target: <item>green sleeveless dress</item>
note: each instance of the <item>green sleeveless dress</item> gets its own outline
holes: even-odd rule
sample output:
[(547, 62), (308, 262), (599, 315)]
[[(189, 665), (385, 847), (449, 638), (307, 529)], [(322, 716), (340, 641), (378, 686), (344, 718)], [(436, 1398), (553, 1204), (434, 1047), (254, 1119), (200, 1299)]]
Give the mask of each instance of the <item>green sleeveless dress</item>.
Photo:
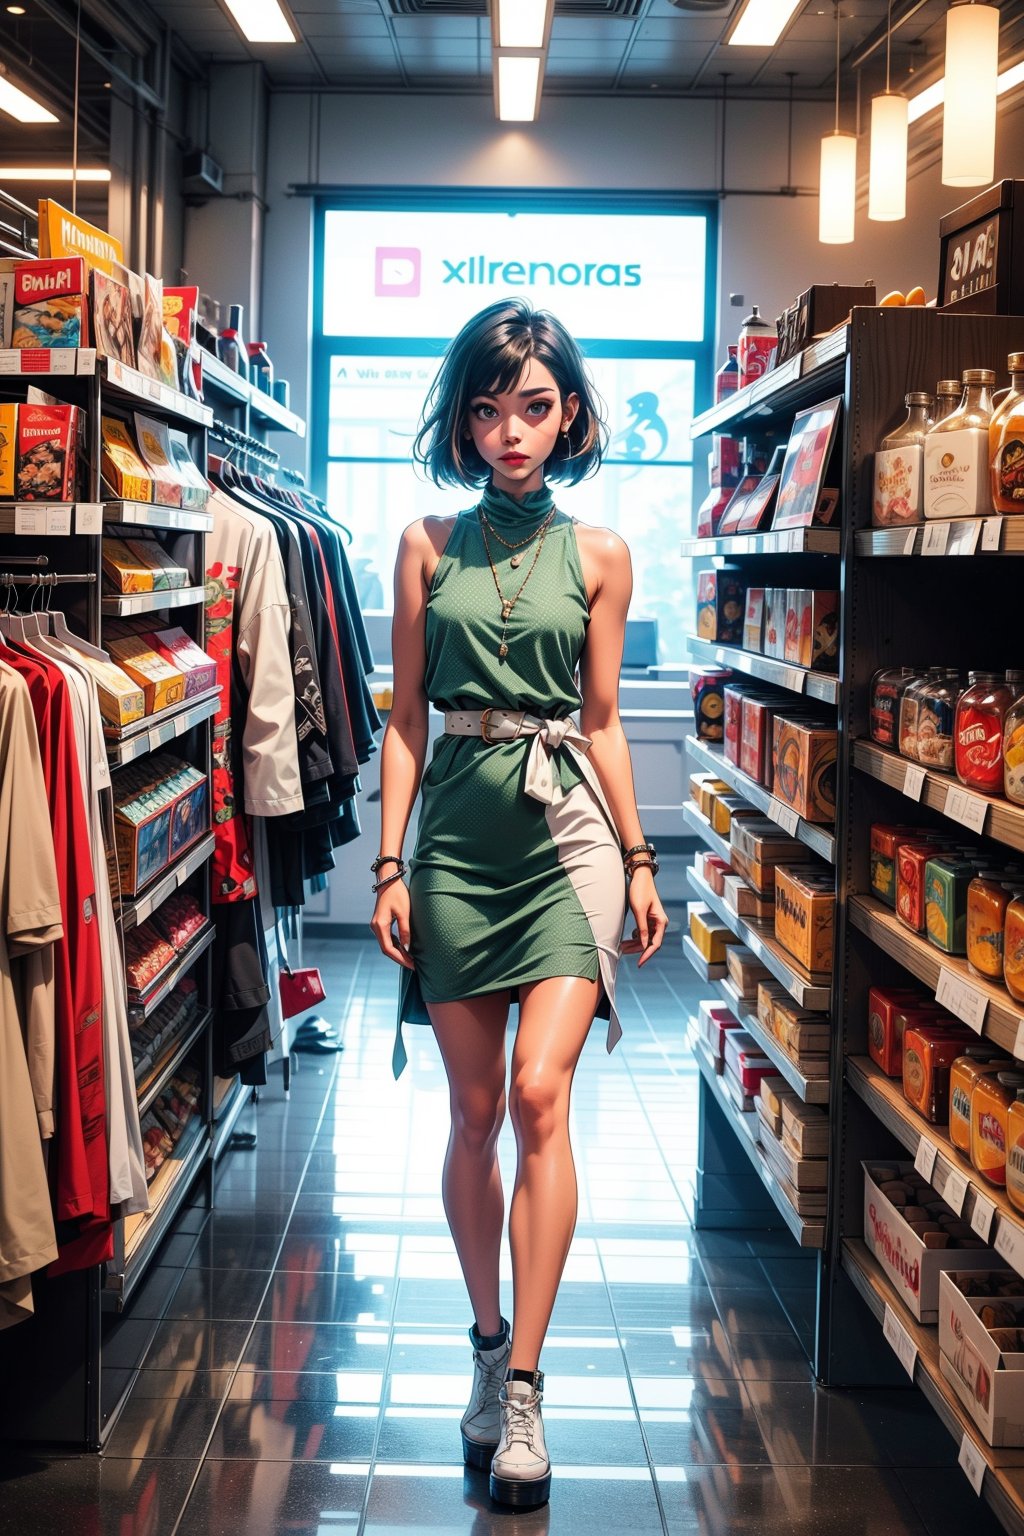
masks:
[[(441, 735), (422, 777), (418, 839), (410, 861), (411, 951), (416, 970), (402, 970), (394, 1064), (397, 1077), (406, 1063), (401, 1023), (430, 1024), (425, 1004), (508, 990), (514, 1002), (518, 985), (562, 974), (603, 981), (600, 1015), (609, 1019), (608, 1050), (621, 1035), (614, 1001), (616, 968), (625, 910), (625, 884), (619, 840), (592, 767), (566, 743), (551, 752), (553, 803), (547, 804), (524, 792), (524, 777), (531, 738), (488, 744), (479, 736)], [(459, 514), (435, 573), (427, 605), (425, 690), (431, 703), (441, 711), (476, 710), (496, 706), (556, 721), (570, 718), (582, 702), (575, 677), (590, 618), (572, 517), (557, 511), (532, 574), (507, 624), (508, 656), (500, 659), (501, 612), (476, 508)], [(519, 502), (489, 487), (481, 500), (491, 525), (513, 544), (539, 525), (553, 504), (549, 489), (527, 495)], [(517, 570), (510, 563), (515, 552), (489, 539), (504, 595), (516, 594), (535, 554), (532, 543)]]

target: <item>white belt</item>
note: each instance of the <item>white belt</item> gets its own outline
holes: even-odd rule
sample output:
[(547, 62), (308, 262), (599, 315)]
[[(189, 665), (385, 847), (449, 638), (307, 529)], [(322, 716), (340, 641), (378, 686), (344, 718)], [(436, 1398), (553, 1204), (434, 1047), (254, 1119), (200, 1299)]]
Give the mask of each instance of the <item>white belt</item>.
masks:
[(445, 712), (445, 734), (481, 737), (489, 746), (527, 736), (533, 737), (527, 759), (524, 783), (525, 792), (543, 803), (554, 804), (561, 798), (561, 787), (556, 783), (551, 754), (566, 745), (576, 757), (585, 776), (597, 793), (603, 808), (607, 811), (593, 770), (586, 757), (592, 741), (582, 734), (573, 718), (543, 719), (524, 712), (492, 707), (484, 710)]

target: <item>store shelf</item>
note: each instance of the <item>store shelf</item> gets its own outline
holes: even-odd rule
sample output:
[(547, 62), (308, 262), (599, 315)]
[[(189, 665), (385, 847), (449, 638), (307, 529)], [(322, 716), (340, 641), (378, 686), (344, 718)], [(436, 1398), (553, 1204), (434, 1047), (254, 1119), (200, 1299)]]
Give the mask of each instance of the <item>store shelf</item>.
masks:
[(901, 557), (952, 558), (970, 556), (982, 557), (997, 554), (1024, 554), (1024, 519), (1018, 516), (1003, 517), (994, 513), (977, 519), (964, 519), (948, 523), (934, 521), (909, 527), (859, 530), (855, 536), (855, 552), (858, 557)]
[(213, 528), (213, 515), (205, 511), (126, 501), (107, 501), (103, 508), (103, 517), (105, 522), (114, 524), (199, 532), (210, 532)]
[[(962, 824), (964, 816), (952, 813), (962, 809), (965, 795), (968, 804), (977, 809), (980, 815), (985, 806), (983, 825), (971, 828), (1008, 846), (1024, 851), (1024, 808), (1003, 799), (977, 795), (964, 789), (954, 777), (926, 770), (920, 802)], [(916, 772), (918, 767), (897, 753), (866, 740), (857, 740), (853, 748), (853, 762), (855, 767), (890, 786), (903, 792), (908, 770)]]
[(306, 427), (304, 420), (261, 390), (254, 388), (251, 403), (252, 413), (255, 418), (273, 429), (287, 431), (301, 438), (305, 437)]
[(690, 431), (691, 438), (696, 439), (712, 431), (727, 432), (754, 424), (764, 426), (768, 419), (791, 415), (802, 406), (814, 403), (842, 389), (845, 381), (848, 326), (844, 325), (754, 382), (693, 419)]
[(694, 802), (688, 801), (683, 803), (683, 816), (687, 823), (716, 854), (727, 862), (731, 863), (731, 849), (729, 841), (716, 832), (709, 821), (701, 812)]
[[(699, 740), (696, 736), (690, 735), (685, 738), (686, 750), (695, 761), (728, 784), (752, 805), (783, 825), (776, 813), (780, 804), (766, 789), (725, 759), (724, 749)], [(835, 838), (832, 831), (823, 826), (805, 821), (801, 817), (792, 835), (832, 864), (835, 860)]]
[(944, 1197), (951, 1177), (958, 1174), (968, 1181), (962, 1212), (964, 1220), (983, 1222), (989, 1207), (994, 1207), (988, 1239), (1020, 1274), (1024, 1275), (1024, 1217), (1015, 1210), (1005, 1191), (984, 1181), (966, 1158), (953, 1145), (945, 1128), (925, 1122), (904, 1099), (899, 1081), (886, 1077), (869, 1057), (847, 1057), (847, 1075), (850, 1086), (914, 1158), (922, 1138), (937, 1147), (938, 1153), (930, 1182), (939, 1195)]
[(97, 370), (104, 379), (108, 390), (133, 403), (187, 420), (199, 426), (209, 427), (212, 423), (212, 411), (205, 405), (192, 399), (181, 392), (159, 381), (151, 379), (114, 359), (101, 357), (96, 360)]
[(211, 947), (215, 936), (215, 926), (210, 921), (180, 954), (151, 992), (137, 1001), (129, 1001), (129, 1019), (148, 1018), (170, 994), (199, 957)]
[(689, 558), (709, 558), (716, 556), (816, 554), (838, 556), (840, 552), (841, 534), (839, 529), (814, 527), (683, 540), (680, 549), (681, 556)]
[(763, 1026), (749, 1003), (742, 998), (730, 978), (715, 983), (715, 989), (776, 1068), (780, 1074), (806, 1104), (828, 1105), (830, 1095), (830, 1084), (828, 1062), (822, 1060), (822, 1076), (810, 1077), (795, 1063), (782, 1046)]
[(979, 1429), (962, 1409), (953, 1390), (942, 1375), (939, 1360), (938, 1330), (921, 1324), (911, 1316), (861, 1238), (843, 1240), (841, 1252), (842, 1267), (881, 1326), (888, 1304), (918, 1350), (913, 1379), (958, 1445), (967, 1434), (986, 1466), (981, 1493), (1009, 1533), (1024, 1536), (1024, 1449), (997, 1450), (986, 1444)]
[(143, 922), (212, 856), (215, 840), (211, 831), (202, 837), (199, 842), (157, 879), (153, 885), (134, 899), (123, 901), (120, 910), (120, 925), (125, 931)]
[(127, 728), (118, 740), (107, 740), (107, 757), (112, 768), (122, 766), (160, 748), (216, 714), (220, 701), (220, 689), (216, 688), (158, 716), (149, 716)]
[(824, 1223), (820, 1220), (803, 1218), (796, 1212), (766, 1161), (757, 1141), (743, 1122), (722, 1080), (722, 1076), (716, 1073), (702, 1042), (695, 1034), (695, 1027), (691, 1022), (691, 1039), (698, 1068), (709, 1089), (713, 1093), (765, 1188), (771, 1196), (781, 1217), (799, 1245), (806, 1248), (821, 1249), (824, 1245)]
[(984, 981), (971, 973), (964, 958), (946, 955), (921, 936), (908, 930), (891, 911), (873, 898), (854, 896), (848, 902), (849, 919), (856, 927), (933, 991), (938, 989), (940, 970), (947, 970), (986, 1000), (984, 1026), (979, 1032), (1011, 1054), (1015, 1053), (1024, 1007), (1016, 1005), (1005, 988)]
[(158, 1062), (153, 1066), (142, 1080), (135, 1083), (140, 1117), (147, 1112), (165, 1085), (175, 1074), (197, 1041), (202, 1035), (212, 1019), (212, 1011), (206, 1010), (164, 1049)]
[(840, 699), (840, 684), (837, 675), (788, 664), (738, 647), (700, 640), (691, 636), (686, 639), (690, 654), (698, 659), (719, 664), (798, 694), (802, 694), (836, 707)]
[(252, 1092), (251, 1087), (237, 1080), (220, 1105), (215, 1109), (211, 1153), (212, 1162), (217, 1162), (226, 1150), (239, 1118), (250, 1099)]
[(829, 978), (806, 972), (778, 943), (769, 925), (740, 917), (729, 909), (691, 867), (688, 872), (691, 886), (699, 896), (763, 963), (802, 1008), (823, 1011), (830, 1007), (831, 988)]
[(213, 354), (203, 349), (202, 354), (204, 396), (209, 395), (234, 403), (243, 403), (249, 405), (255, 417), (269, 427), (290, 432), (301, 438), (306, 435), (305, 421), (256, 387), (248, 380), (229, 367)]
[(107, 1286), (117, 1293), (120, 1307), (126, 1303), (135, 1287), (144, 1276), (150, 1257), (165, 1235), (187, 1195), (194, 1179), (207, 1157), (210, 1145), (209, 1129), (198, 1109), (193, 1114), (174, 1151), (157, 1172), (149, 1186), (151, 1209), (148, 1215), (128, 1216), (124, 1221), (124, 1268), (121, 1274), (108, 1275)]
[[(79, 534), (100, 533), (102, 525), (103, 504), (80, 501), (66, 502), (32, 501), (28, 502), (5, 502), (0, 505), (0, 534), (34, 538), (47, 537), (63, 537), (73, 533)], [(41, 560), (41, 566), (45, 566), (47, 561)]]
[(101, 601), (101, 610), (105, 617), (129, 617), (141, 614), (199, 605), (205, 602), (205, 589), (200, 586), (123, 595), (104, 596)]
[(727, 975), (727, 969), (724, 963), (712, 963), (707, 961), (689, 935), (683, 934), (682, 943), (685, 956), (702, 981), (710, 984), (721, 980)]

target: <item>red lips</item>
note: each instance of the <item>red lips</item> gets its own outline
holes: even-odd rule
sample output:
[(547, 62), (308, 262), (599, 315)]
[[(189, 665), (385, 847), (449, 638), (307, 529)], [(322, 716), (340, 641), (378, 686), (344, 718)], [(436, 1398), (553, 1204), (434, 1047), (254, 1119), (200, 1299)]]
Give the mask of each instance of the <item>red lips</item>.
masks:
[(528, 456), (517, 453), (510, 453), (502, 456), (501, 462), (513, 465), (518, 465), (526, 462)]

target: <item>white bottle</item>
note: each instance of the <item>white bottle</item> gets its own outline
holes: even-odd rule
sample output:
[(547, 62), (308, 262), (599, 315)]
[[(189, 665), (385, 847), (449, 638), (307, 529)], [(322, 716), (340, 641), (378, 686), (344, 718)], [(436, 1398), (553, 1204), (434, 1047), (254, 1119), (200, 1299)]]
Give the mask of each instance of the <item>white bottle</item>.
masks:
[(991, 393), (995, 380), (995, 372), (985, 369), (969, 369), (963, 373), (964, 394), (960, 407), (938, 422), (926, 436), (924, 448), (924, 510), (926, 519), (951, 519), (986, 515), (992, 508), (989, 467), (989, 425), (993, 411)]
[(872, 521), (875, 526), (883, 527), (913, 524), (921, 521), (921, 488), (923, 461), (923, 444), (929, 428), (928, 412), (934, 404), (932, 395), (924, 392), (911, 392), (904, 397), (908, 413), (904, 422), (884, 438), (874, 460)]

